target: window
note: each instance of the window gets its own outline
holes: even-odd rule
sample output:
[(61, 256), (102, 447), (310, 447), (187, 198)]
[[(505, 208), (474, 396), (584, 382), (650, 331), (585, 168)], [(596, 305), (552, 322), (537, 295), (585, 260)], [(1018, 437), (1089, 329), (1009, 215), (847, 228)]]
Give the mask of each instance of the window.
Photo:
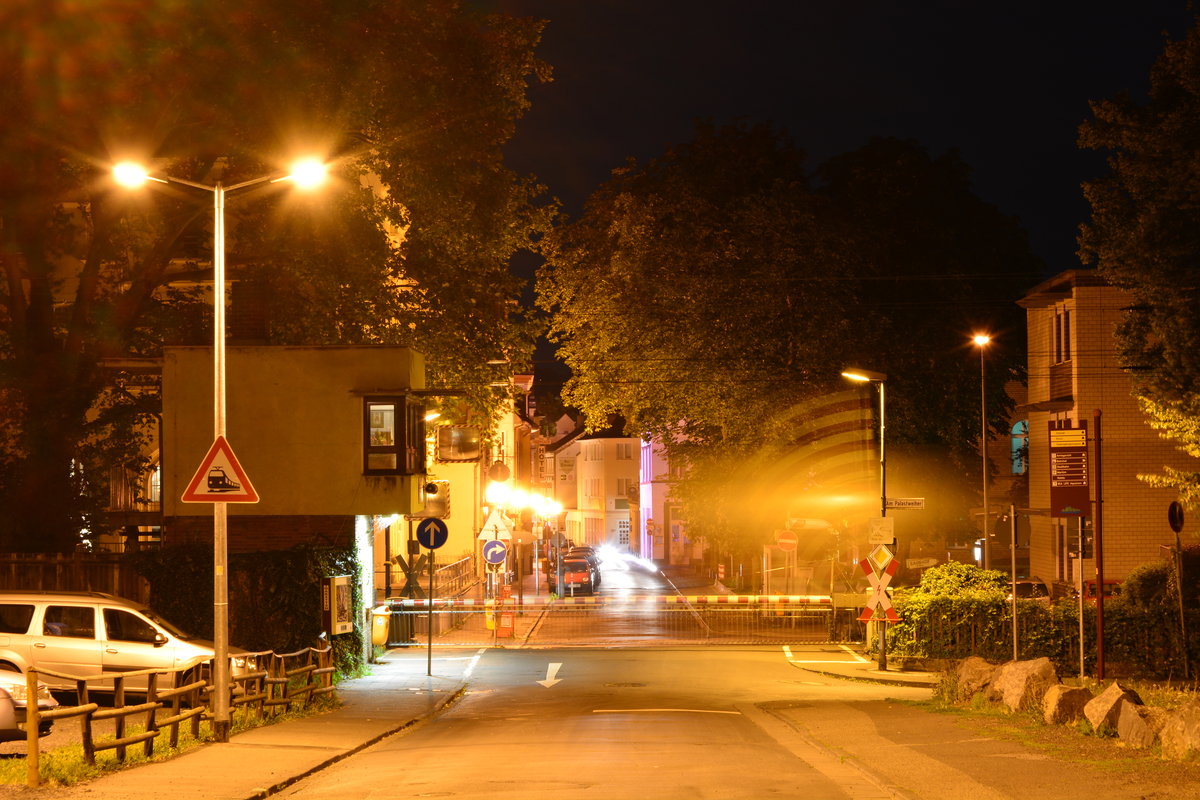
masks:
[(616, 496), (619, 498), (628, 498), (631, 494), (632, 488), (635, 482), (633, 479), (627, 478), (616, 478)]
[(629, 520), (619, 520), (617, 528), (617, 542), (618, 546), (628, 547), (630, 545), (631, 533), (631, 524)]
[(1070, 308), (1058, 307), (1055, 312), (1054, 335), (1054, 363), (1060, 363), (1071, 360)]
[(616, 445), (616, 459), (621, 460), (632, 460), (632, 443), (626, 443), (618, 442)]
[(425, 452), (424, 408), (420, 402), (412, 398), (397, 397), (393, 398), (368, 398), (364, 400), (364, 474), (370, 475), (421, 474), (425, 472), (424, 456)]
[(2, 604), (0, 608), (0, 633), (11, 634), (24, 634), (28, 632), (29, 626), (34, 610), (33, 605), (21, 604)]
[(1011, 429), (1011, 474), (1016, 475), (1025, 475), (1028, 468), (1028, 420), (1023, 420), (1015, 423)]
[(150, 623), (138, 616), (127, 611), (106, 607), (103, 611), (107, 640), (118, 641), (136, 642), (154, 644), (159, 633)]
[(48, 606), (45, 611), (43, 622), (43, 635), (82, 638), (95, 638), (95, 618), (94, 609), (90, 607), (66, 606)]

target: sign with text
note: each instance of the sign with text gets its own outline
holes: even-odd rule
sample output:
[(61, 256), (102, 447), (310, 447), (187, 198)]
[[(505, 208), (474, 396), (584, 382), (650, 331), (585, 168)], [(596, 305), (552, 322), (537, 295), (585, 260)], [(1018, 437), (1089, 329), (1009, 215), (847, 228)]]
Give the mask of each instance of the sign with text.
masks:
[(895, 539), (895, 519), (887, 517), (871, 518), (868, 524), (868, 544), (879, 545), (890, 545), (894, 543)]
[(1060, 518), (1071, 517), (1090, 517), (1089, 470), (1087, 443), (1087, 420), (1080, 420), (1078, 428), (1056, 428), (1054, 422), (1049, 422), (1049, 467), (1051, 516)]

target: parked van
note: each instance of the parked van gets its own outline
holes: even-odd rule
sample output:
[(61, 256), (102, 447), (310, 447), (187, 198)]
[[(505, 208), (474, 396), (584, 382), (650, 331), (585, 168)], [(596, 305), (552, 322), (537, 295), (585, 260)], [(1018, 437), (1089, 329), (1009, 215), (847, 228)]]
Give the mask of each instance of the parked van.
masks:
[[(198, 639), (182, 631), (142, 604), (107, 594), (91, 592), (0, 591), (0, 669), (24, 672), (31, 666), (79, 677), (150, 669), (163, 670), (193, 670), (214, 657), (213, 642)], [(74, 690), (73, 681), (42, 673), (40, 677), (53, 689)], [(233, 669), (235, 675), (246, 669), (246, 663), (235, 654)], [(131, 680), (126, 689), (146, 689), (147, 679)], [(181, 674), (181, 683), (193, 680), (192, 676)]]

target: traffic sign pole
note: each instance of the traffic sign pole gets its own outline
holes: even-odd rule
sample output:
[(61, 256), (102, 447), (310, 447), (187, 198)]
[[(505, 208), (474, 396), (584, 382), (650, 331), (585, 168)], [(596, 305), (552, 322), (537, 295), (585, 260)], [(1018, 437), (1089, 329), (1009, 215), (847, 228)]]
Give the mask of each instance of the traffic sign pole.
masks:
[(434, 585), (435, 573), (435, 549), (430, 549), (430, 556), (429, 588), (428, 601), (428, 619), (427, 623), (428, 635), (427, 658), (427, 676), (432, 677), (432, 655), (433, 621)]

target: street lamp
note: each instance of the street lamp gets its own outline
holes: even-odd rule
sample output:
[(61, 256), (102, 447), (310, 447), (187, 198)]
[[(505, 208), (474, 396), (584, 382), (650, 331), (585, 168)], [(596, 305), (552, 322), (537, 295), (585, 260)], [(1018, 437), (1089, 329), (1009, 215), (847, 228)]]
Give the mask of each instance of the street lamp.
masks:
[(840, 374), (846, 378), (858, 382), (867, 382), (877, 384), (879, 389), (880, 409), (879, 423), (880, 463), (880, 499), (881, 517), (886, 517), (886, 461), (885, 438), (885, 413), (886, 409), (885, 392), (886, 374), (857, 368), (848, 367)]
[[(847, 367), (841, 374), (845, 378), (858, 382), (878, 384), (880, 405), (879, 422), (880, 484), (880, 502), (881, 518), (885, 518), (887, 507), (886, 482), (886, 449), (885, 445), (886, 413), (886, 400), (885, 387), (887, 375), (883, 373), (851, 367)], [(886, 639), (887, 621), (882, 619), (879, 623), (879, 643), (878, 668), (882, 671), (887, 671)]]
[(981, 434), (982, 472), (982, 499), (983, 567), (989, 570), (991, 562), (989, 526), (989, 492), (988, 435), (986, 413), (985, 350), (992, 338), (986, 334), (976, 334), (971, 341), (979, 348), (980, 358)]
[[(131, 162), (124, 162), (113, 166), (114, 181), (127, 188), (136, 188), (148, 181), (164, 184), (174, 183), (210, 192), (213, 197), (213, 222), (214, 392), (214, 440), (226, 436), (225, 325), (225, 233), (224, 212), (226, 194), (256, 185), (288, 181), (303, 189), (313, 188), (323, 182), (326, 174), (326, 165), (315, 159), (306, 159), (296, 163), (287, 175), (269, 175), (226, 186), (219, 181), (211, 185), (169, 176), (152, 176), (142, 166)], [(214, 693), (213, 724), (215, 739), (227, 743), (231, 718), (229, 705), (230, 685), (227, 559), (227, 510), (225, 502), (214, 502)]]

